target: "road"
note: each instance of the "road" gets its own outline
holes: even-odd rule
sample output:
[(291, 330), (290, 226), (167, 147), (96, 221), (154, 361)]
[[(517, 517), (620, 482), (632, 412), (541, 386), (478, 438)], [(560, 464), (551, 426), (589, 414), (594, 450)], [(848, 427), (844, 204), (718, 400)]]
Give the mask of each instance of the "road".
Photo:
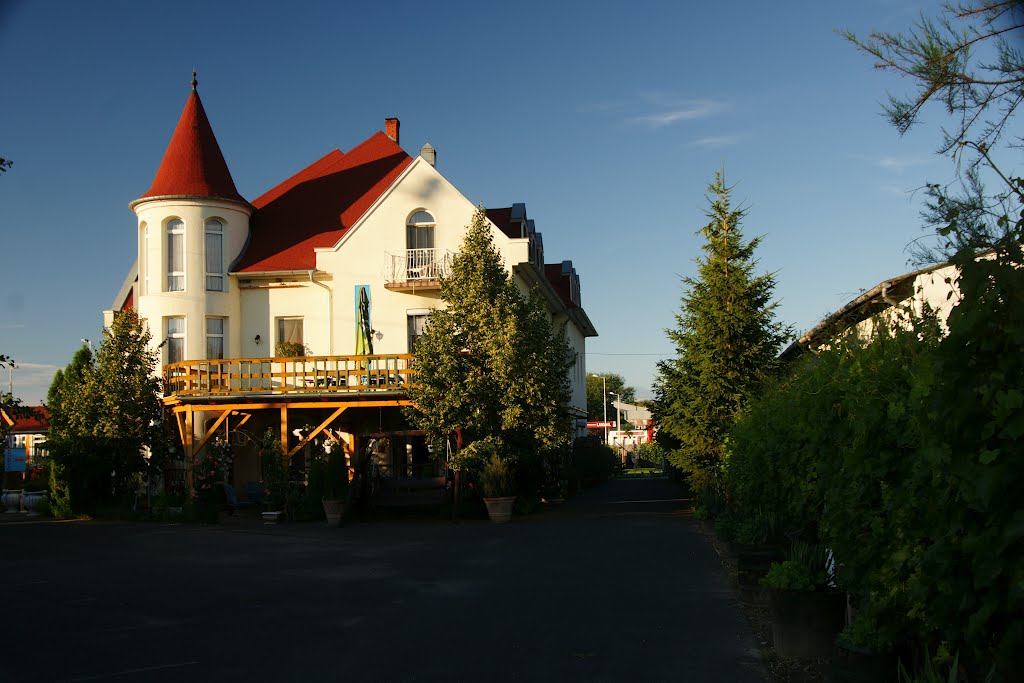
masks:
[(616, 480), (585, 492), (556, 509), (498, 526), (488, 522), (378, 521), (331, 529), (319, 524), (264, 525), (252, 520), (212, 526), (70, 522), (0, 524), (0, 566), (4, 583), (1, 681), (421, 681), (610, 681), (761, 682), (766, 679), (750, 632), (716, 557), (682, 508), (678, 489), (665, 479)]

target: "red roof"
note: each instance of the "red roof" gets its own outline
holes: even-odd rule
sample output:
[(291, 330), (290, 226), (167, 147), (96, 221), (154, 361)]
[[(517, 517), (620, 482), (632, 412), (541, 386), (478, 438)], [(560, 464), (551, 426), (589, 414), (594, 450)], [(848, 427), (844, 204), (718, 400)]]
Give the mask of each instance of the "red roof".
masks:
[(413, 160), (402, 148), (383, 133), (378, 132), (346, 154), (334, 150), (251, 202), (257, 209), (253, 217), (250, 243), (234, 270), (238, 272), (259, 272), (315, 269), (314, 249), (333, 246), (399, 176)]
[(511, 224), (512, 207), (506, 207), (504, 208), (492, 208), (486, 209), (486, 215), (497, 228), (511, 238), (517, 238), (521, 237), (521, 227), (517, 224), (513, 227)]
[(46, 408), (42, 406), (37, 406), (29, 408), (37, 413), (32, 417), (19, 417), (13, 418), (13, 424), (10, 430), (11, 433), (32, 433), (47, 432), (48, 428), (49, 414)]
[(140, 199), (163, 196), (189, 196), (219, 198), (245, 202), (237, 191), (197, 92), (192, 90), (151, 187)]

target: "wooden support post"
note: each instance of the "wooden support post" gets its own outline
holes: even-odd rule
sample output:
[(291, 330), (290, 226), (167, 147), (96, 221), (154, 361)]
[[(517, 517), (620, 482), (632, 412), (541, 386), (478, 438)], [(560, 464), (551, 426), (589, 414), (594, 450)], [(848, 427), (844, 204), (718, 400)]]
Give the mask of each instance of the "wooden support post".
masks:
[(281, 450), (282, 454), (288, 453), (288, 404), (286, 403), (281, 405), (280, 410), (280, 436)]
[(212, 426), (207, 430), (195, 449), (195, 454), (199, 453), (220, 426), (228, 417), (231, 411), (223, 411)]
[(288, 451), (284, 457), (290, 458), (305, 446), (324, 430), (343, 412), (347, 409), (347, 406), (341, 406), (335, 410), (333, 414), (321, 423), (301, 440), (298, 445)]

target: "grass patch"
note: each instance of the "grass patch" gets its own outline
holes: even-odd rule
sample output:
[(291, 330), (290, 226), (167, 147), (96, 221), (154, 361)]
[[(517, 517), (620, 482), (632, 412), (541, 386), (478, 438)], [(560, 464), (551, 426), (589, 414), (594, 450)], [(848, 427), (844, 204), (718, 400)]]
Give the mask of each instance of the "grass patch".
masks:
[(638, 468), (634, 469), (630, 469), (622, 470), (615, 475), (616, 478), (654, 477), (660, 477), (665, 475), (664, 470), (657, 468)]

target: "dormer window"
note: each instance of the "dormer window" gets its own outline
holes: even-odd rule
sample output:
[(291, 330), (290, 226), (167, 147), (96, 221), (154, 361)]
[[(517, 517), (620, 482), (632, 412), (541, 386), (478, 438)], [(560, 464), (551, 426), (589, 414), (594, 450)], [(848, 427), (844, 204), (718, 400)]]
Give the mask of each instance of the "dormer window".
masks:
[(205, 245), (206, 291), (225, 292), (224, 281), (223, 246), (224, 230), (223, 223), (215, 218), (205, 222)]
[(179, 219), (171, 219), (166, 225), (167, 244), (166, 261), (166, 270), (167, 278), (166, 291), (170, 292), (185, 291), (185, 236), (184, 223)]

